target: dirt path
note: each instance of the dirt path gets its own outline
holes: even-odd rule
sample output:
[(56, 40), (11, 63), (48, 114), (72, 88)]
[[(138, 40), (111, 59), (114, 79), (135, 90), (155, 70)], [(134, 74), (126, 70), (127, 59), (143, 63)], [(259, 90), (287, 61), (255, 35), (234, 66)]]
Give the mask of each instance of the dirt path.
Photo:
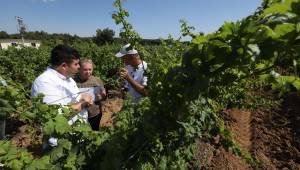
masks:
[(251, 112), (242, 110), (232, 109), (233, 110), (228, 110), (223, 114), (229, 114), (231, 117), (233, 121), (229, 123), (227, 123), (227, 127), (232, 131), (236, 140), (241, 146), (244, 149), (249, 151), (250, 150), (251, 150), (252, 145), (251, 141), (252, 135), (251, 128), (251, 124), (250, 124), (252, 120), (251, 116)]
[(273, 108), (270, 110), (257, 110), (253, 113), (254, 119), (252, 123), (254, 136), (252, 141), (253, 145), (253, 154), (263, 161), (263, 169), (285, 169), (300, 170), (300, 132), (299, 134), (300, 126), (300, 93), (294, 93), (285, 97), (282, 105), (278, 108)]
[(210, 169), (226, 169), (230, 170), (241, 169), (260, 169), (275, 170), (279, 169), (290, 170), (300, 170), (300, 97), (300, 93), (294, 93), (285, 97), (283, 102), (280, 106), (269, 109), (260, 109), (252, 111), (249, 111), (234, 109), (227, 110), (222, 112), (226, 126), (231, 130), (235, 139), (239, 144), (241, 148), (246, 150), (261, 161), (261, 164), (256, 167), (251, 167), (246, 164), (245, 161), (237, 157), (221, 148), (214, 150), (210, 160), (211, 160), (207, 168)]
[[(232, 132), (235, 139), (239, 144), (242, 149), (248, 151), (252, 148), (251, 137), (252, 139), (251, 126), (250, 124), (252, 119), (251, 116), (251, 112), (247, 111), (240, 110), (234, 109), (230, 109), (232, 110), (227, 110), (223, 112), (222, 112), (224, 119), (226, 127)], [(208, 169), (213, 169), (220, 170), (218, 169), (231, 170), (244, 170), (251, 169), (251, 167), (247, 165), (243, 159), (234, 155), (230, 152), (227, 152), (224, 148), (220, 147), (222, 148), (217, 149)]]

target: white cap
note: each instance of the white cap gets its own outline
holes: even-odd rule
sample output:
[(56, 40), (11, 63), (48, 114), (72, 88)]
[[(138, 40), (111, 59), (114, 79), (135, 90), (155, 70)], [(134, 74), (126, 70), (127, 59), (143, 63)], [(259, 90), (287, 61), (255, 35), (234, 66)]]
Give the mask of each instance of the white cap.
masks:
[(130, 43), (128, 44), (127, 44), (120, 49), (120, 50), (115, 56), (119, 58), (124, 56), (128, 54), (138, 54), (138, 51), (134, 49), (133, 48)]

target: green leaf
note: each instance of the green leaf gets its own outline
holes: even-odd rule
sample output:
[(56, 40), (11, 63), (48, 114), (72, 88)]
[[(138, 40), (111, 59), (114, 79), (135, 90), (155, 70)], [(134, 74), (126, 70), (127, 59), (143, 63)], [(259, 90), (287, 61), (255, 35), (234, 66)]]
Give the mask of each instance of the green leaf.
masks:
[(158, 165), (157, 169), (160, 170), (166, 170), (167, 168), (167, 157), (166, 156), (162, 156)]
[(300, 79), (299, 77), (291, 76), (278, 76), (277, 78), (276, 76), (275, 82), (272, 83), (272, 89), (280, 91), (280, 95), (284, 95), (282, 94), (293, 91), (299, 91), (300, 89)]
[(266, 66), (266, 65), (262, 63), (258, 63), (256, 66), (256, 69), (261, 70), (267, 67)]
[(300, 32), (300, 23), (297, 23), (296, 26), (296, 30), (299, 34)]
[(0, 149), (0, 156), (5, 155), (7, 153), (4, 149), (4, 148), (1, 147), (4, 145), (0, 145), (1, 146)]
[(11, 107), (11, 104), (10, 106), (9, 101), (4, 99), (0, 98), (0, 106), (3, 107)]
[(55, 161), (54, 162), (58, 160), (59, 159), (64, 156), (63, 147), (59, 146), (55, 147), (51, 152), (50, 155), (51, 161)]
[(72, 146), (72, 143), (69, 141), (65, 139), (59, 139), (58, 141), (58, 145), (64, 148), (65, 149), (70, 150)]
[(195, 58), (193, 59), (192, 60), (192, 65), (196, 67), (200, 65), (201, 65), (202, 62), (201, 62), (200, 58)]
[[(258, 27), (257, 26), (255, 22), (253, 21), (247, 21), (246, 25), (247, 23), (247, 26), (245, 28), (245, 32), (252, 34), (256, 32), (257, 32)], [(245, 45), (244, 43), (243, 45)]]
[(294, 59), (293, 62), (293, 66), (296, 67), (297, 65), (297, 60)]
[(227, 39), (231, 37), (232, 37), (234, 32), (233, 31), (235, 30), (234, 26), (235, 28), (235, 24), (231, 22), (225, 22), (224, 24), (220, 29), (220, 37), (224, 38), (222, 39)]
[(86, 164), (85, 157), (86, 156), (82, 153), (78, 154), (77, 155), (76, 161), (77, 165), (82, 165)]
[(272, 37), (274, 38), (279, 38), (295, 30), (295, 28), (296, 28), (294, 24), (284, 23), (286, 24), (281, 24), (276, 26), (274, 30), (275, 36)]
[(115, 1), (113, 4), (114, 6), (119, 8), (120, 6), (120, 2), (119, 1)]
[(54, 130), (55, 124), (53, 120), (49, 120), (48, 123), (47, 121), (43, 129), (45, 135), (50, 135), (54, 133)]
[(129, 17), (129, 15), (128, 11), (124, 10), (121, 10), (121, 13), (127, 17)]
[(60, 135), (65, 133), (69, 131), (70, 127), (70, 126), (67, 121), (67, 120), (64, 116), (60, 115), (57, 115), (54, 120), (55, 120), (55, 131), (57, 134), (61, 134)]
[(277, 36), (275, 32), (269, 27), (265, 25), (261, 25), (259, 29), (255, 35), (256, 35), (255, 38), (257, 42), (263, 41), (269, 38), (272, 38)]
[(276, 3), (268, 8), (264, 10), (264, 11), (263, 15), (274, 14), (285, 14), (291, 11), (292, 10), (291, 7), (292, 2), (298, 1), (296, 0), (284, 0), (286, 1)]
[(77, 170), (76, 166), (75, 166), (77, 161), (76, 160), (76, 154), (74, 153), (70, 153), (67, 158), (66, 163), (64, 166), (66, 168), (74, 170)]
[(198, 36), (192, 40), (192, 43), (197, 44), (199, 49), (202, 49), (203, 45), (204, 44), (208, 42), (208, 41), (207, 37), (200, 35)]
[(7, 161), (17, 159), (17, 149), (15, 147), (11, 147), (9, 146), (7, 153), (5, 156), (6, 158), (6, 160), (9, 160)]
[(24, 152), (19, 153), (19, 155), (21, 159), (21, 161), (22, 161), (26, 164), (28, 164), (32, 162), (33, 156), (29, 153), (26, 151)]
[(22, 112), (22, 116), (28, 119), (32, 120), (36, 117), (36, 113), (28, 111), (27, 111), (23, 113)]
[(49, 107), (47, 104), (39, 104), (38, 106), (38, 110), (41, 112), (45, 112), (48, 111)]
[(19, 160), (13, 160), (11, 161), (6, 164), (7, 166), (8, 167), (12, 169), (13, 170), (18, 170), (23, 169), (23, 163)]
[(70, 110), (69, 108), (63, 107), (62, 106), (62, 110), (64, 114), (69, 115), (71, 111)]
[(49, 156), (45, 156), (43, 157), (40, 159), (39, 159), (32, 161), (32, 163), (26, 167), (26, 170), (44, 170), (48, 169), (50, 162), (50, 158)]

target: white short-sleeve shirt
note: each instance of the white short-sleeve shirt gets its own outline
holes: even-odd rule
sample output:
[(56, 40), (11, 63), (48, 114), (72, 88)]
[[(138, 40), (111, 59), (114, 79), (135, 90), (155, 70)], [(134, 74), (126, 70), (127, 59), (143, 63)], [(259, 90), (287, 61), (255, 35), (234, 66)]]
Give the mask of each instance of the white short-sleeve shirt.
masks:
[[(128, 71), (128, 72), (132, 77), (135, 81), (141, 85), (146, 86), (147, 84), (147, 78), (144, 74), (144, 73), (147, 68), (147, 63), (143, 61), (144, 62), (140, 64), (135, 68), (129, 65), (126, 66), (126, 68)], [(133, 98), (134, 102), (138, 102), (143, 96), (134, 89), (129, 82), (126, 81), (125, 87), (128, 88), (128, 91)]]
[[(48, 67), (45, 72), (44, 72), (39, 76), (37, 77), (32, 86), (32, 96), (36, 96), (40, 93), (44, 94), (44, 96), (43, 101), (48, 104), (56, 104), (67, 105), (71, 103), (75, 103), (79, 102), (81, 96), (78, 88), (75, 81), (71, 78), (68, 78), (64, 76), (55, 70), (49, 67)], [(86, 110), (82, 110), (78, 115), (82, 117), (85, 122), (87, 122), (87, 119), (88, 115)], [(72, 118), (69, 122), (69, 124), (71, 124), (78, 119), (77, 114), (76, 116)]]

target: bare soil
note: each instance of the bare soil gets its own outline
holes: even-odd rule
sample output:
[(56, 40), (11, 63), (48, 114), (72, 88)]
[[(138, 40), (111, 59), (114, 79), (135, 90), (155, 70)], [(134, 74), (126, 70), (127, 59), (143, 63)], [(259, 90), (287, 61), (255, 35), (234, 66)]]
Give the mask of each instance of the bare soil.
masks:
[(123, 100), (119, 98), (115, 98), (111, 99), (108, 99), (102, 103), (102, 115), (101, 119), (100, 124), (99, 123), (100, 128), (105, 127), (112, 127), (113, 125), (113, 115), (121, 110), (123, 104)]
[[(259, 169), (265, 169), (270, 170), (283, 169), (300, 170), (300, 93), (293, 93), (284, 97), (284, 101), (280, 106), (269, 109), (259, 109), (252, 111), (233, 109), (226, 110), (222, 112), (227, 128), (231, 130), (235, 139), (242, 149), (246, 150), (254, 157), (258, 158), (261, 163), (251, 167), (242, 159), (233, 155), (232, 153), (227, 151), (221, 147), (216, 149), (214, 146), (210, 153), (202, 156), (196, 155), (196, 160), (203, 159), (209, 161), (204, 164), (200, 164), (200, 169), (224, 169), (228, 170)], [(198, 152), (202, 152), (207, 148), (206, 144), (200, 142), (198, 145)]]

